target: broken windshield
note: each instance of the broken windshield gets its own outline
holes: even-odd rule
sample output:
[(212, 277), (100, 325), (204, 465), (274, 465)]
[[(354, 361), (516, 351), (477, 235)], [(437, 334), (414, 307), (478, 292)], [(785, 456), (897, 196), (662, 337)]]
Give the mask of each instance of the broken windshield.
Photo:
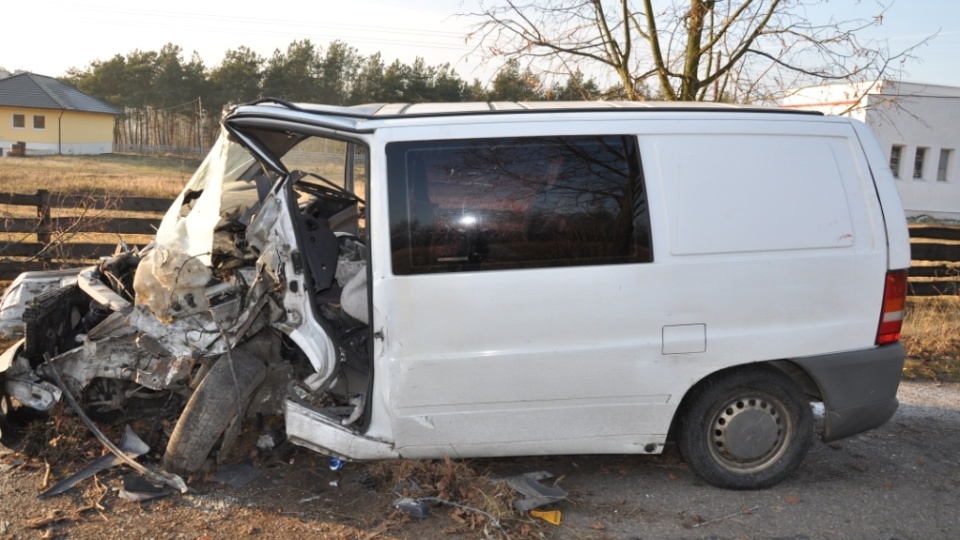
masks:
[[(257, 157), (225, 129), (209, 154), (165, 216), (157, 233), (158, 247), (183, 253), (209, 266), (216, 254), (233, 257), (243, 256), (235, 248), (235, 239), (226, 237), (217, 231), (237, 231), (245, 228), (278, 178), (275, 173), (259, 165)], [(252, 129), (243, 131), (243, 139), (250, 137), (259, 143), (254, 151), (269, 151), (274, 155), (261, 157), (269, 161), (278, 159), (299, 185), (295, 186), (299, 204), (304, 205), (321, 198), (330, 200), (331, 194), (319, 196), (325, 188), (342, 195), (332, 198), (362, 201), (366, 187), (367, 163), (365, 147), (350, 142), (283, 131)], [(316, 215), (326, 220), (346, 207), (345, 201), (340, 201), (328, 210), (332, 215)], [(318, 213), (314, 202), (314, 213)]]
[(224, 182), (234, 181), (240, 178), (243, 173), (248, 171), (255, 162), (253, 156), (239, 144), (225, 137), (220, 136), (200, 166), (184, 188), (184, 192), (198, 192), (204, 190), (211, 178), (217, 181), (222, 178)]
[(210, 255), (214, 250), (214, 230), (228, 221), (249, 219), (258, 201), (258, 184), (265, 184), (269, 189), (269, 180), (258, 166), (253, 156), (239, 144), (231, 141), (224, 131), (194, 175), (164, 217), (158, 230), (156, 240), (159, 247), (182, 252), (199, 258), (205, 264), (210, 265)]

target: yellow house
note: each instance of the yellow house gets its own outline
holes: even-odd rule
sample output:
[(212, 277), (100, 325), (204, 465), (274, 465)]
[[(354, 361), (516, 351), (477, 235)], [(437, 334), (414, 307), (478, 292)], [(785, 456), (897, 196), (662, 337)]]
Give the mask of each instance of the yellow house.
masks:
[(53, 78), (26, 72), (0, 79), (0, 155), (8, 155), (15, 144), (24, 142), (26, 155), (51, 154), (93, 154), (112, 153), (115, 119), (121, 111)]

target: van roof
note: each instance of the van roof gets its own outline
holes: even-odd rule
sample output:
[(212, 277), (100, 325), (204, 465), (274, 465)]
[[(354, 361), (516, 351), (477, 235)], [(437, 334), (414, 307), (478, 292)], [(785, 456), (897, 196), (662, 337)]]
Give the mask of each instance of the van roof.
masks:
[(529, 102), (456, 102), (434, 103), (377, 103), (352, 106), (348, 107), (318, 104), (292, 103), (273, 98), (265, 98), (254, 102), (249, 105), (271, 104), (294, 110), (365, 119), (408, 116), (461, 116), (465, 114), (485, 114), (598, 111), (643, 111), (700, 112), (713, 111), (803, 114), (822, 115), (820, 111), (800, 110), (783, 108), (707, 102), (625, 101), (551, 101)]
[(386, 103), (365, 104), (347, 107), (343, 106), (301, 103), (292, 103), (274, 98), (265, 98), (251, 103), (237, 106), (228, 114), (226, 120), (242, 117), (265, 117), (295, 119), (307, 123), (358, 132), (372, 131), (380, 121), (413, 119), (504, 115), (508, 116), (549, 114), (648, 112), (665, 113), (749, 113), (812, 116), (824, 116), (820, 111), (803, 110), (735, 104), (696, 102), (574, 101), (512, 102)]

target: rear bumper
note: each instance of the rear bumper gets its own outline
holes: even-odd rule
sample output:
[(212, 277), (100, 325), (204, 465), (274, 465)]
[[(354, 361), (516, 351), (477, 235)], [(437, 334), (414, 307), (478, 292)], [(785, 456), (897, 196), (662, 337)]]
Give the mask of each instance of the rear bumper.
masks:
[(899, 405), (896, 396), (901, 376), (905, 355), (903, 346), (899, 343), (864, 350), (793, 359), (816, 383), (823, 399), (825, 411), (825, 427), (823, 439), (829, 441), (845, 437), (880, 426), (892, 417)]

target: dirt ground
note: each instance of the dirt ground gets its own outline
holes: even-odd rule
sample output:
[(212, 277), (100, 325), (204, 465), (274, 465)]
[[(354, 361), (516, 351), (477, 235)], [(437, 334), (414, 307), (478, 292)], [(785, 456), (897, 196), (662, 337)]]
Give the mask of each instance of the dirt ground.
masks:
[[(348, 463), (341, 470), (331, 471), (327, 459), (306, 449), (282, 445), (269, 451), (256, 451), (255, 440), (265, 433), (249, 429), (228, 462), (245, 463), (259, 476), (240, 488), (213, 481), (212, 476), (191, 479), (189, 494), (168, 491), (164, 498), (138, 503), (120, 499), (118, 489), (129, 470), (119, 466), (80, 483), (63, 495), (39, 501), (37, 494), (103, 453), (99, 444), (73, 419), (35, 423), (19, 447), (29, 453), (0, 449), (0, 539), (57, 538), (168, 538), (201, 539), (240, 538), (427, 539), (486, 538), (632, 539), (651, 538), (924, 538), (956, 538), (960, 531), (960, 385), (906, 382), (900, 387), (901, 410), (882, 428), (829, 444), (817, 440), (798, 473), (772, 489), (746, 492), (719, 490), (700, 481), (672, 449), (660, 456), (570, 456), (435, 462)], [(562, 512), (559, 526), (508, 509), (513, 493), (492, 478), (540, 470), (551, 472), (570, 496), (549, 508)], [(413, 479), (426, 495), (434, 494), (468, 506), (499, 509), (501, 530), (488, 518), (472, 510), (428, 502), (430, 516), (417, 520), (393, 508), (399, 490), (410, 494), (412, 483), (397, 485), (402, 479)], [(148, 455), (140, 461), (156, 467), (155, 455)]]

